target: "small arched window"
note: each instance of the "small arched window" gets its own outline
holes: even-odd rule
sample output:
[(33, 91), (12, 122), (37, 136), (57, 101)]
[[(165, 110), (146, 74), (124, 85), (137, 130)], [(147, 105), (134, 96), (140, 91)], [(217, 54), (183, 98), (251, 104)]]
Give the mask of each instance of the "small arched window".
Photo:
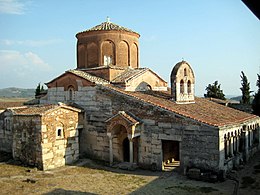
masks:
[(187, 76), (187, 70), (188, 69), (184, 68), (184, 76)]
[(184, 81), (182, 79), (180, 82), (180, 93), (182, 93), (183, 95), (184, 91)]
[(63, 138), (63, 129), (60, 127), (59, 126), (56, 130), (56, 138), (58, 139)]
[(188, 90), (188, 94), (191, 94), (192, 93), (191, 86), (191, 81), (189, 79), (187, 85)]
[(68, 100), (72, 101), (74, 98), (74, 87), (72, 86), (71, 85), (68, 89)]
[(58, 129), (57, 132), (57, 136), (60, 137), (62, 136), (62, 132), (61, 129)]

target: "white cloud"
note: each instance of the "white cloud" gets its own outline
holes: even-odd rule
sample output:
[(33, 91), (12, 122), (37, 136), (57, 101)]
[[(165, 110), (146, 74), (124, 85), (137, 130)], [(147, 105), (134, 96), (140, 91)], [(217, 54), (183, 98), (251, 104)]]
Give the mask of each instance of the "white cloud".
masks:
[(4, 39), (6, 40), (1, 40), (0, 43), (7, 46), (18, 45), (28, 46), (33, 47), (38, 47), (50, 45), (55, 44), (62, 42), (62, 40), (60, 39), (41, 40), (28, 40), (20, 41), (12, 40)]
[(13, 86), (22, 87), (31, 87), (36, 86), (38, 82), (49, 80), (48, 76), (52, 74), (53, 68), (36, 54), (30, 51), (23, 53), (18, 51), (12, 50), (0, 50), (0, 88)]
[(51, 71), (51, 67), (45, 62), (36, 54), (32, 52), (20, 53), (19, 51), (9, 50), (0, 50), (0, 75), (3, 74), (8, 74), (11, 72), (12, 74), (16, 74), (18, 76), (30, 76), (28, 75), (33, 74), (36, 72), (47, 72)]
[(0, 0), (0, 13), (9, 14), (24, 14), (25, 12), (25, 1), (15, 0)]

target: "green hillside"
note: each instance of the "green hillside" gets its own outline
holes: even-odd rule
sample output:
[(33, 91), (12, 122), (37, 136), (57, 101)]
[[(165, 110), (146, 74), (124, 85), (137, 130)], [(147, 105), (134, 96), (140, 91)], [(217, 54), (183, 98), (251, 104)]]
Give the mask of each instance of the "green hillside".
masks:
[(11, 87), (9, 88), (0, 89), (0, 97), (11, 98), (33, 98), (35, 94), (35, 89), (27, 89)]

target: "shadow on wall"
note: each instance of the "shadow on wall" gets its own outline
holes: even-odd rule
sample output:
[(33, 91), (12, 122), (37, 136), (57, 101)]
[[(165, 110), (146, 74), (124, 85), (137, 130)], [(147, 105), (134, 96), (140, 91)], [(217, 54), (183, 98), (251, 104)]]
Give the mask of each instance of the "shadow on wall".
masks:
[(148, 83), (143, 81), (144, 82), (142, 82), (137, 86), (135, 90), (138, 91), (143, 91), (152, 90), (152, 88)]
[(46, 195), (60, 194), (73, 195), (96, 195), (96, 194), (88, 192), (83, 192), (77, 191), (67, 190), (59, 188), (57, 189), (56, 189), (50, 192), (43, 194)]

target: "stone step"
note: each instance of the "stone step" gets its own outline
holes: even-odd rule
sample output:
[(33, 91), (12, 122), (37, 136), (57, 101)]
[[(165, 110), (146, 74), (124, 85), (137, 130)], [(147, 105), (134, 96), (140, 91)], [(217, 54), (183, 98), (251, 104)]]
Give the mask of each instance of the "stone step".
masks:
[(164, 167), (176, 167), (180, 166), (180, 161), (175, 161), (171, 163), (169, 163), (164, 165)]

